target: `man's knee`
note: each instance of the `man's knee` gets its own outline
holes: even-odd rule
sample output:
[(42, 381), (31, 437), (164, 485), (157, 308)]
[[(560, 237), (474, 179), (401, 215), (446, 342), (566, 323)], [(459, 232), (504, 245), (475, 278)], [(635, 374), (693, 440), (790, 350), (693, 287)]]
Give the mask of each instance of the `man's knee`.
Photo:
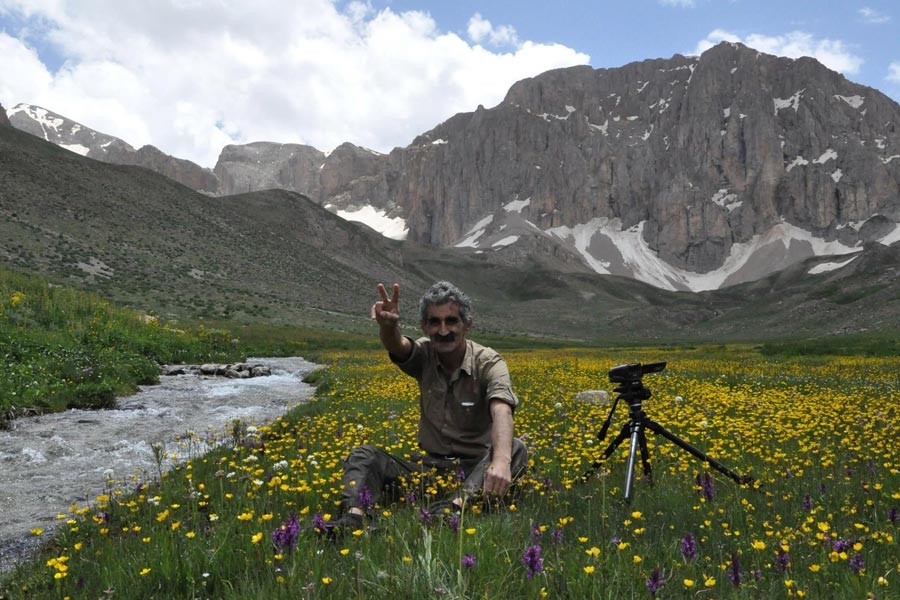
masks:
[(366, 444), (353, 448), (348, 455), (347, 460), (362, 461), (370, 460), (378, 453), (378, 448), (372, 444)]

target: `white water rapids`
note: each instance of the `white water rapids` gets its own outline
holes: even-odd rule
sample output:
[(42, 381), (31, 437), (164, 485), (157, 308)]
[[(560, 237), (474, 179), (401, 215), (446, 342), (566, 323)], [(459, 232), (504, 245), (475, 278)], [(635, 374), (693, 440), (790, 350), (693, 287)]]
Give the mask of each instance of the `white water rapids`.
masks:
[[(96, 411), (72, 410), (67, 412), (15, 420), (10, 431), (0, 431), (0, 572), (11, 569), (17, 561), (24, 560), (61, 521), (56, 516), (68, 512), (73, 503), (83, 506), (112, 485), (129, 492), (139, 483), (159, 478), (153, 446), (164, 449), (163, 470), (177, 462), (195, 458), (227, 436), (236, 418), (250, 425), (257, 425), (282, 415), (290, 408), (310, 398), (314, 389), (300, 380), (317, 366), (299, 358), (248, 358), (246, 362), (270, 366), (273, 375), (246, 379), (232, 379), (194, 375), (162, 376), (158, 385), (144, 386), (134, 395), (118, 399), (116, 409)], [(29, 533), (36, 527), (46, 532), (40, 538)]]

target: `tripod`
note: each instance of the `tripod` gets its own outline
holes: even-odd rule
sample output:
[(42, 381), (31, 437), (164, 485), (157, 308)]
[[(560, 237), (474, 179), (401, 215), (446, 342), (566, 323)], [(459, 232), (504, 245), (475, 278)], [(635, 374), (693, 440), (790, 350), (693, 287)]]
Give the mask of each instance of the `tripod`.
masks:
[(618, 394), (607, 418), (598, 435), (601, 442), (605, 439), (617, 404), (622, 399), (628, 403), (630, 411), (629, 421), (624, 424), (616, 438), (607, 446), (601, 458), (596, 460), (581, 479), (586, 480), (610, 457), (624, 440), (630, 437), (630, 447), (627, 465), (624, 498), (625, 503), (631, 502), (632, 486), (637, 451), (640, 450), (641, 459), (644, 477), (652, 484), (652, 468), (650, 463), (645, 430), (647, 429), (665, 438), (695, 457), (705, 462), (739, 484), (748, 484), (753, 482), (753, 477), (739, 475), (694, 446), (673, 434), (647, 416), (642, 407), (643, 401), (651, 398), (652, 392), (642, 384), (642, 376), (647, 373), (660, 372), (666, 367), (665, 362), (642, 365), (640, 363), (621, 365), (610, 370), (609, 374), (611, 382), (620, 384), (613, 390)]

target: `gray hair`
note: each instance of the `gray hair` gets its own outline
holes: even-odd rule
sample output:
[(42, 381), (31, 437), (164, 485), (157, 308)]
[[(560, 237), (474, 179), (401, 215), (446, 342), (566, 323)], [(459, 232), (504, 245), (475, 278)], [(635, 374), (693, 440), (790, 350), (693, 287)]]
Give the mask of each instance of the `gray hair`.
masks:
[(441, 281), (432, 285), (425, 293), (421, 299), (419, 306), (421, 323), (426, 320), (428, 308), (435, 305), (442, 305), (450, 302), (454, 302), (458, 305), (460, 317), (466, 325), (471, 325), (473, 320), (473, 311), (471, 301), (467, 295), (450, 282), (445, 281)]

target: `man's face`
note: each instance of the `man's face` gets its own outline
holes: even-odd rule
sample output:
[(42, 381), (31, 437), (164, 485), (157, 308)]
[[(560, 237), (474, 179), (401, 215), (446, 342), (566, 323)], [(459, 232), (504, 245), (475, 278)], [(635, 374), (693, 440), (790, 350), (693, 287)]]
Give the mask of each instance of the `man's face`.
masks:
[(426, 316), (422, 324), (422, 329), (431, 340), (435, 349), (439, 353), (451, 353), (455, 351), (464, 351), (466, 334), (470, 331), (470, 326), (465, 324), (460, 316), (458, 303), (453, 302), (437, 305), (432, 305), (427, 308)]

